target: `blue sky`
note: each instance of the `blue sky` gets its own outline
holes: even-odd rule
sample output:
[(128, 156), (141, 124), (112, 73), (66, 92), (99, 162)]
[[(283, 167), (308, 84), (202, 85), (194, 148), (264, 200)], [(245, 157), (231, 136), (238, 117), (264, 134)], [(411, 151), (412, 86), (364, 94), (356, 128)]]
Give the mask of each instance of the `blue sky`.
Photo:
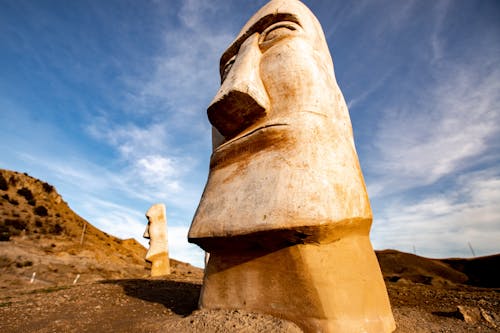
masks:
[[(0, 167), (24, 172), (53, 184), (77, 213), (104, 231), (123, 238), (133, 237), (141, 241), (146, 222), (144, 214), (152, 203), (166, 203), (171, 257), (202, 266), (203, 254), (196, 246), (187, 244), (187, 232), (206, 180), (211, 147), (210, 129), (205, 110), (219, 87), (218, 59), (250, 16), (267, 1), (205, 0), (164, 1), (90, 0), (0, 0)], [(477, 255), (500, 253), (500, 2), (493, 0), (405, 0), (311, 1), (304, 1), (321, 21), (333, 57), (336, 76), (349, 107), (358, 152), (375, 215), (371, 238), (376, 249), (394, 248), (430, 257), (471, 257), (469, 242)]]

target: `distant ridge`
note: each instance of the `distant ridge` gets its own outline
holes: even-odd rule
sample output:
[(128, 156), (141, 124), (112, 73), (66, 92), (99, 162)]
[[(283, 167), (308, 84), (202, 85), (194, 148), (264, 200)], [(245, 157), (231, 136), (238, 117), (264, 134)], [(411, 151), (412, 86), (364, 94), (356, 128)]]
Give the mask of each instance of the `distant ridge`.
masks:
[(442, 262), (449, 265), (451, 267), (456, 270), (464, 273), (468, 277), (467, 284), (475, 286), (495, 288), (500, 288), (500, 253), (495, 255), (492, 255), (467, 259), (454, 258), (450, 259), (443, 259)]
[(467, 259), (454, 258), (450, 259), (431, 259), (415, 255), (394, 250), (384, 250), (382, 251), (376, 251), (377, 256), (382, 269), (385, 280), (387, 281), (403, 283), (408, 282), (440, 286), (452, 286), (458, 284), (464, 284), (478, 287), (493, 288), (500, 288), (500, 254), (482, 257)]

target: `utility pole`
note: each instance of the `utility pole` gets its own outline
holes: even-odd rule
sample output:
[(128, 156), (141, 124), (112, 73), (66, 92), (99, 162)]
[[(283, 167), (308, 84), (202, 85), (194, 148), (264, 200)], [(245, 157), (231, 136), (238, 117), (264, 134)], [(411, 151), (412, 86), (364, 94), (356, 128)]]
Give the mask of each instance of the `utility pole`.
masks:
[(80, 245), (83, 245), (84, 237), (87, 225), (87, 221), (86, 223), (85, 221), (83, 227), (80, 241)]
[(475, 253), (472, 246), (470, 242), (468, 242), (468, 245), (473, 257), (476, 257)]

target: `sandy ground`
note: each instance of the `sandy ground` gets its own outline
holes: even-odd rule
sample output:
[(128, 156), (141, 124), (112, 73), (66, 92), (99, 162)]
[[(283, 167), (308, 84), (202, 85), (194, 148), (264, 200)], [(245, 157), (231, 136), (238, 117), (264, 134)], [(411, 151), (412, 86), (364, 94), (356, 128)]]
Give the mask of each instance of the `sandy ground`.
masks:
[[(39, 288), (36, 281), (18, 290), (3, 288), (0, 292), (0, 332), (194, 332), (302, 332), (295, 324), (272, 316), (242, 311), (213, 311), (197, 310), (197, 303), (201, 286), (201, 270), (194, 272), (184, 272), (171, 275), (167, 278), (145, 279), (128, 279), (106, 280), (83, 284)], [(428, 332), (499, 332), (500, 318), (500, 290), (462, 286), (445, 288), (399, 281), (395, 283), (388, 282), (388, 288), (399, 333)], [(466, 318), (456, 307), (461, 306)]]

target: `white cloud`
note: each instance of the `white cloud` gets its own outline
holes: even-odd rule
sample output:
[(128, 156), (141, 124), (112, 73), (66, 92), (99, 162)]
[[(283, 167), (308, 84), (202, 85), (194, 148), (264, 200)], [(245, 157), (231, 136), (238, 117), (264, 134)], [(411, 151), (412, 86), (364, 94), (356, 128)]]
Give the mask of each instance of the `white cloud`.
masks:
[(500, 239), (500, 229), (498, 225), (500, 218), (500, 177), (491, 171), (465, 174), (457, 180), (457, 186), (441, 194), (427, 197), (421, 200), (414, 201), (410, 200), (393, 202), (383, 209), (375, 221), (375, 227), (371, 235), (375, 247), (380, 248), (389, 245), (393, 247), (411, 252), (414, 245), (417, 249), (417, 254), (434, 257), (465, 256), (471, 256), (467, 243), (471, 243), (477, 255), (493, 254), (498, 252), (498, 239)]
[[(100, 118), (88, 126), (88, 131), (93, 137), (106, 142), (119, 153), (118, 165), (114, 165), (115, 170), (113, 172), (121, 181), (121, 186), (134, 193), (133, 195), (148, 201), (166, 200), (176, 205), (180, 204), (184, 206), (191, 203), (181, 203), (180, 199), (192, 196), (192, 186), (188, 184), (190, 180), (190, 176), (200, 164), (199, 160), (191, 156), (192, 152), (183, 150), (176, 146), (169, 134), (171, 130), (166, 122), (153, 122), (142, 127), (130, 123), (123, 125), (111, 125), (105, 118)], [(188, 192), (183, 195), (178, 194), (183, 191)]]
[(150, 155), (138, 159), (135, 164), (134, 169), (144, 183), (150, 186), (163, 186), (165, 191), (177, 192), (181, 189), (177, 178), (180, 174), (180, 169), (176, 168), (177, 164), (172, 158), (168, 158), (157, 155)]
[[(451, 67), (421, 98), (414, 106), (405, 105), (401, 109), (386, 113), (380, 125), (375, 144), (380, 150), (379, 160), (375, 164), (379, 177), (367, 187), (372, 198), (377, 202), (375, 220), (372, 236), (375, 247), (389, 247), (411, 252), (414, 245), (418, 254), (433, 257), (470, 256), (469, 241), (478, 255), (494, 254), (499, 251), (500, 228), (498, 224), (500, 220), (500, 179), (493, 172), (476, 174), (466, 171), (474, 167), (484, 168), (482, 163), (499, 156), (493, 145), (499, 136), (499, 114), (495, 111), (500, 109), (500, 72), (496, 69), (487, 72), (479, 66)], [(426, 187), (426, 198), (417, 200), (408, 190)], [(446, 185), (440, 185), (439, 190), (432, 187), (444, 179), (448, 179)]]
[(442, 177), (464, 169), (478, 163), (484, 155), (490, 153), (488, 149), (493, 139), (500, 134), (500, 114), (494, 110), (500, 110), (500, 69), (486, 70), (480, 65), (472, 65), (466, 66), (452, 65), (436, 74), (435, 82), (421, 89), (412, 101), (395, 101), (396, 105), (388, 107), (378, 125), (374, 144), (380, 154), (371, 156), (373, 169), (379, 176), (376, 182), (369, 185), (378, 194), (383, 193), (387, 194), (395, 191), (432, 184)]
[(435, 26), (433, 32), (430, 36), (431, 52), (432, 55), (431, 62), (435, 63), (441, 60), (444, 54), (444, 48), (442, 40), (440, 35), (444, 20), (445, 20), (450, 4), (451, 4), (449, 0), (442, 0), (435, 3), (436, 7), (434, 12), (436, 17), (435, 22)]
[[(177, 14), (181, 24), (173, 29), (164, 31), (159, 53), (149, 60), (153, 65), (150, 73), (140, 76), (123, 74), (123, 79), (128, 90), (121, 112), (126, 122), (121, 121), (113, 112), (101, 112), (100, 116), (92, 119), (87, 128), (88, 133), (96, 139), (105, 142), (118, 152), (120, 158), (118, 171), (129, 186), (134, 188), (143, 199), (166, 198), (174, 207), (181, 200), (192, 200), (193, 193), (198, 193), (203, 185), (193, 174), (198, 172), (197, 168), (205, 164), (210, 152), (210, 128), (205, 111), (208, 104), (218, 88), (218, 58), (231, 39), (233, 34), (221, 29), (215, 29), (213, 23), (208, 21), (208, 13), (218, 8), (212, 3), (191, 0), (183, 2)], [(194, 204), (179, 203), (186, 207)], [(159, 2), (157, 6), (166, 6)], [(200, 184), (192, 183), (196, 179)]]
[(105, 118), (105, 116), (101, 116), (93, 119), (91, 123), (87, 124), (86, 130), (92, 136), (97, 139), (103, 140), (110, 145), (115, 147), (121, 154), (125, 158), (134, 158), (139, 154), (149, 154), (156, 151), (162, 151), (168, 148), (168, 143), (173, 140), (168, 133), (168, 124), (164, 121), (152, 121), (148, 124), (140, 126), (129, 122), (123, 124), (114, 122)]

